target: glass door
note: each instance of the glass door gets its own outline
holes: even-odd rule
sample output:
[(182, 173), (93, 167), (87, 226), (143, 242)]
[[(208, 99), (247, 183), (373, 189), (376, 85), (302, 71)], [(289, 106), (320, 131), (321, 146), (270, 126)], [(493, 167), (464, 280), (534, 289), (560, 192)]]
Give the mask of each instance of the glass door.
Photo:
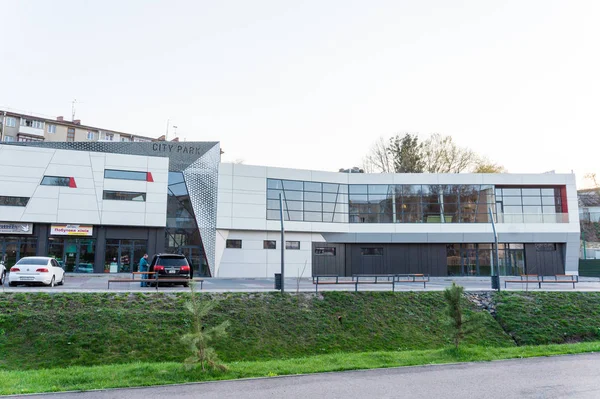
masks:
[(526, 274), (524, 251), (523, 249), (510, 249), (506, 251), (507, 253), (507, 271), (509, 275), (514, 275), (518, 276), (521, 275)]

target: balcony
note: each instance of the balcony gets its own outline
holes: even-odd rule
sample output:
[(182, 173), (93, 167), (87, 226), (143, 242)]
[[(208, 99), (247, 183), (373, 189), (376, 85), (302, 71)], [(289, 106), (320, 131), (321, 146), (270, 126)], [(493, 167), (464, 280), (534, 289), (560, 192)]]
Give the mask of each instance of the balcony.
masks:
[(544, 214), (524, 214), (520, 213), (516, 214), (498, 213), (498, 223), (512, 223), (516, 224), (527, 223), (569, 223), (568, 213)]
[(29, 126), (20, 125), (19, 128), (19, 133), (21, 134), (25, 134), (35, 136), (42, 138), (44, 137), (44, 130), (43, 126), (40, 128)]

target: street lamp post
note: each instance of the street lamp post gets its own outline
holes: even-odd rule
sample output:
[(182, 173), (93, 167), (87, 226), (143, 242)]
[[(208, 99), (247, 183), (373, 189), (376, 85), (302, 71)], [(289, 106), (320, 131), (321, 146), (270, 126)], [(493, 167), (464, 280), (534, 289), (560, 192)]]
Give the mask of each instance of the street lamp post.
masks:
[[(498, 235), (495, 227), (495, 223), (491, 206), (488, 209), (493, 231), (494, 237), (494, 247), (495, 247), (491, 271), (492, 289), (496, 288), (499, 292), (501, 290), (500, 283), (500, 271), (499, 267), (498, 244)], [(495, 268), (493, 267), (495, 262)]]
[(283, 208), (283, 204), (282, 195), (280, 192), (279, 196), (280, 208), (281, 233), (281, 292), (284, 293), (284, 261), (285, 241), (284, 225)]

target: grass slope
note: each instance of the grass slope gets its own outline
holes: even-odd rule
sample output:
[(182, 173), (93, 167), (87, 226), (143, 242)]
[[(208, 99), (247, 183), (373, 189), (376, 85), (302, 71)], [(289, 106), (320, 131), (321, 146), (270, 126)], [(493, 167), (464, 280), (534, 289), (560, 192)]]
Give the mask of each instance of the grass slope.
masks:
[[(229, 337), (214, 344), (221, 358), (227, 362), (295, 358), (326, 353), (436, 349), (444, 347), (450, 342), (444, 332), (443, 313), (444, 305), (441, 292), (400, 293), (382, 292), (327, 292), (316, 296), (311, 294), (245, 293), (201, 294), (202, 298), (217, 300), (217, 306), (207, 325), (230, 319)], [(0, 327), (4, 333), (0, 340), (0, 369), (30, 369), (140, 362), (180, 362), (187, 356), (179, 340), (182, 334), (189, 331), (189, 320), (183, 308), (186, 294), (107, 293), (87, 294), (6, 293), (0, 297)], [(514, 342), (502, 330), (492, 317), (487, 315), (485, 330), (468, 340), (467, 344), (498, 347), (514, 346)]]
[(567, 343), (596, 340), (600, 339), (600, 292), (501, 292), (494, 295), (497, 312), (497, 320), (519, 345), (535, 345), (555, 343)]

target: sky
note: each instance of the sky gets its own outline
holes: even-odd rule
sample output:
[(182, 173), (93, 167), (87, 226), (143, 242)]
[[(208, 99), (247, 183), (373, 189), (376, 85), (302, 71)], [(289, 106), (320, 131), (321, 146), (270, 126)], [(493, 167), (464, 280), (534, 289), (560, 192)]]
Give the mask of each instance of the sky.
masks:
[(3, 39), (0, 55), (0, 107), (46, 115), (71, 117), (72, 100), (76, 99), (76, 118), (89, 125), (158, 138), (168, 129), (187, 141), (221, 141), (224, 161), (261, 165), (331, 171), (360, 165), (377, 138), (415, 132), (423, 139), (434, 132), (451, 136), (459, 145), (466, 146), (517, 173), (575, 172), (580, 189), (592, 182), (583, 175), (596, 172), (600, 181), (600, 1), (592, 0), (447, 1), (258, 0), (250, 1), (157, 1), (145, 0), (61, 1), (0, 0), (0, 35)]

